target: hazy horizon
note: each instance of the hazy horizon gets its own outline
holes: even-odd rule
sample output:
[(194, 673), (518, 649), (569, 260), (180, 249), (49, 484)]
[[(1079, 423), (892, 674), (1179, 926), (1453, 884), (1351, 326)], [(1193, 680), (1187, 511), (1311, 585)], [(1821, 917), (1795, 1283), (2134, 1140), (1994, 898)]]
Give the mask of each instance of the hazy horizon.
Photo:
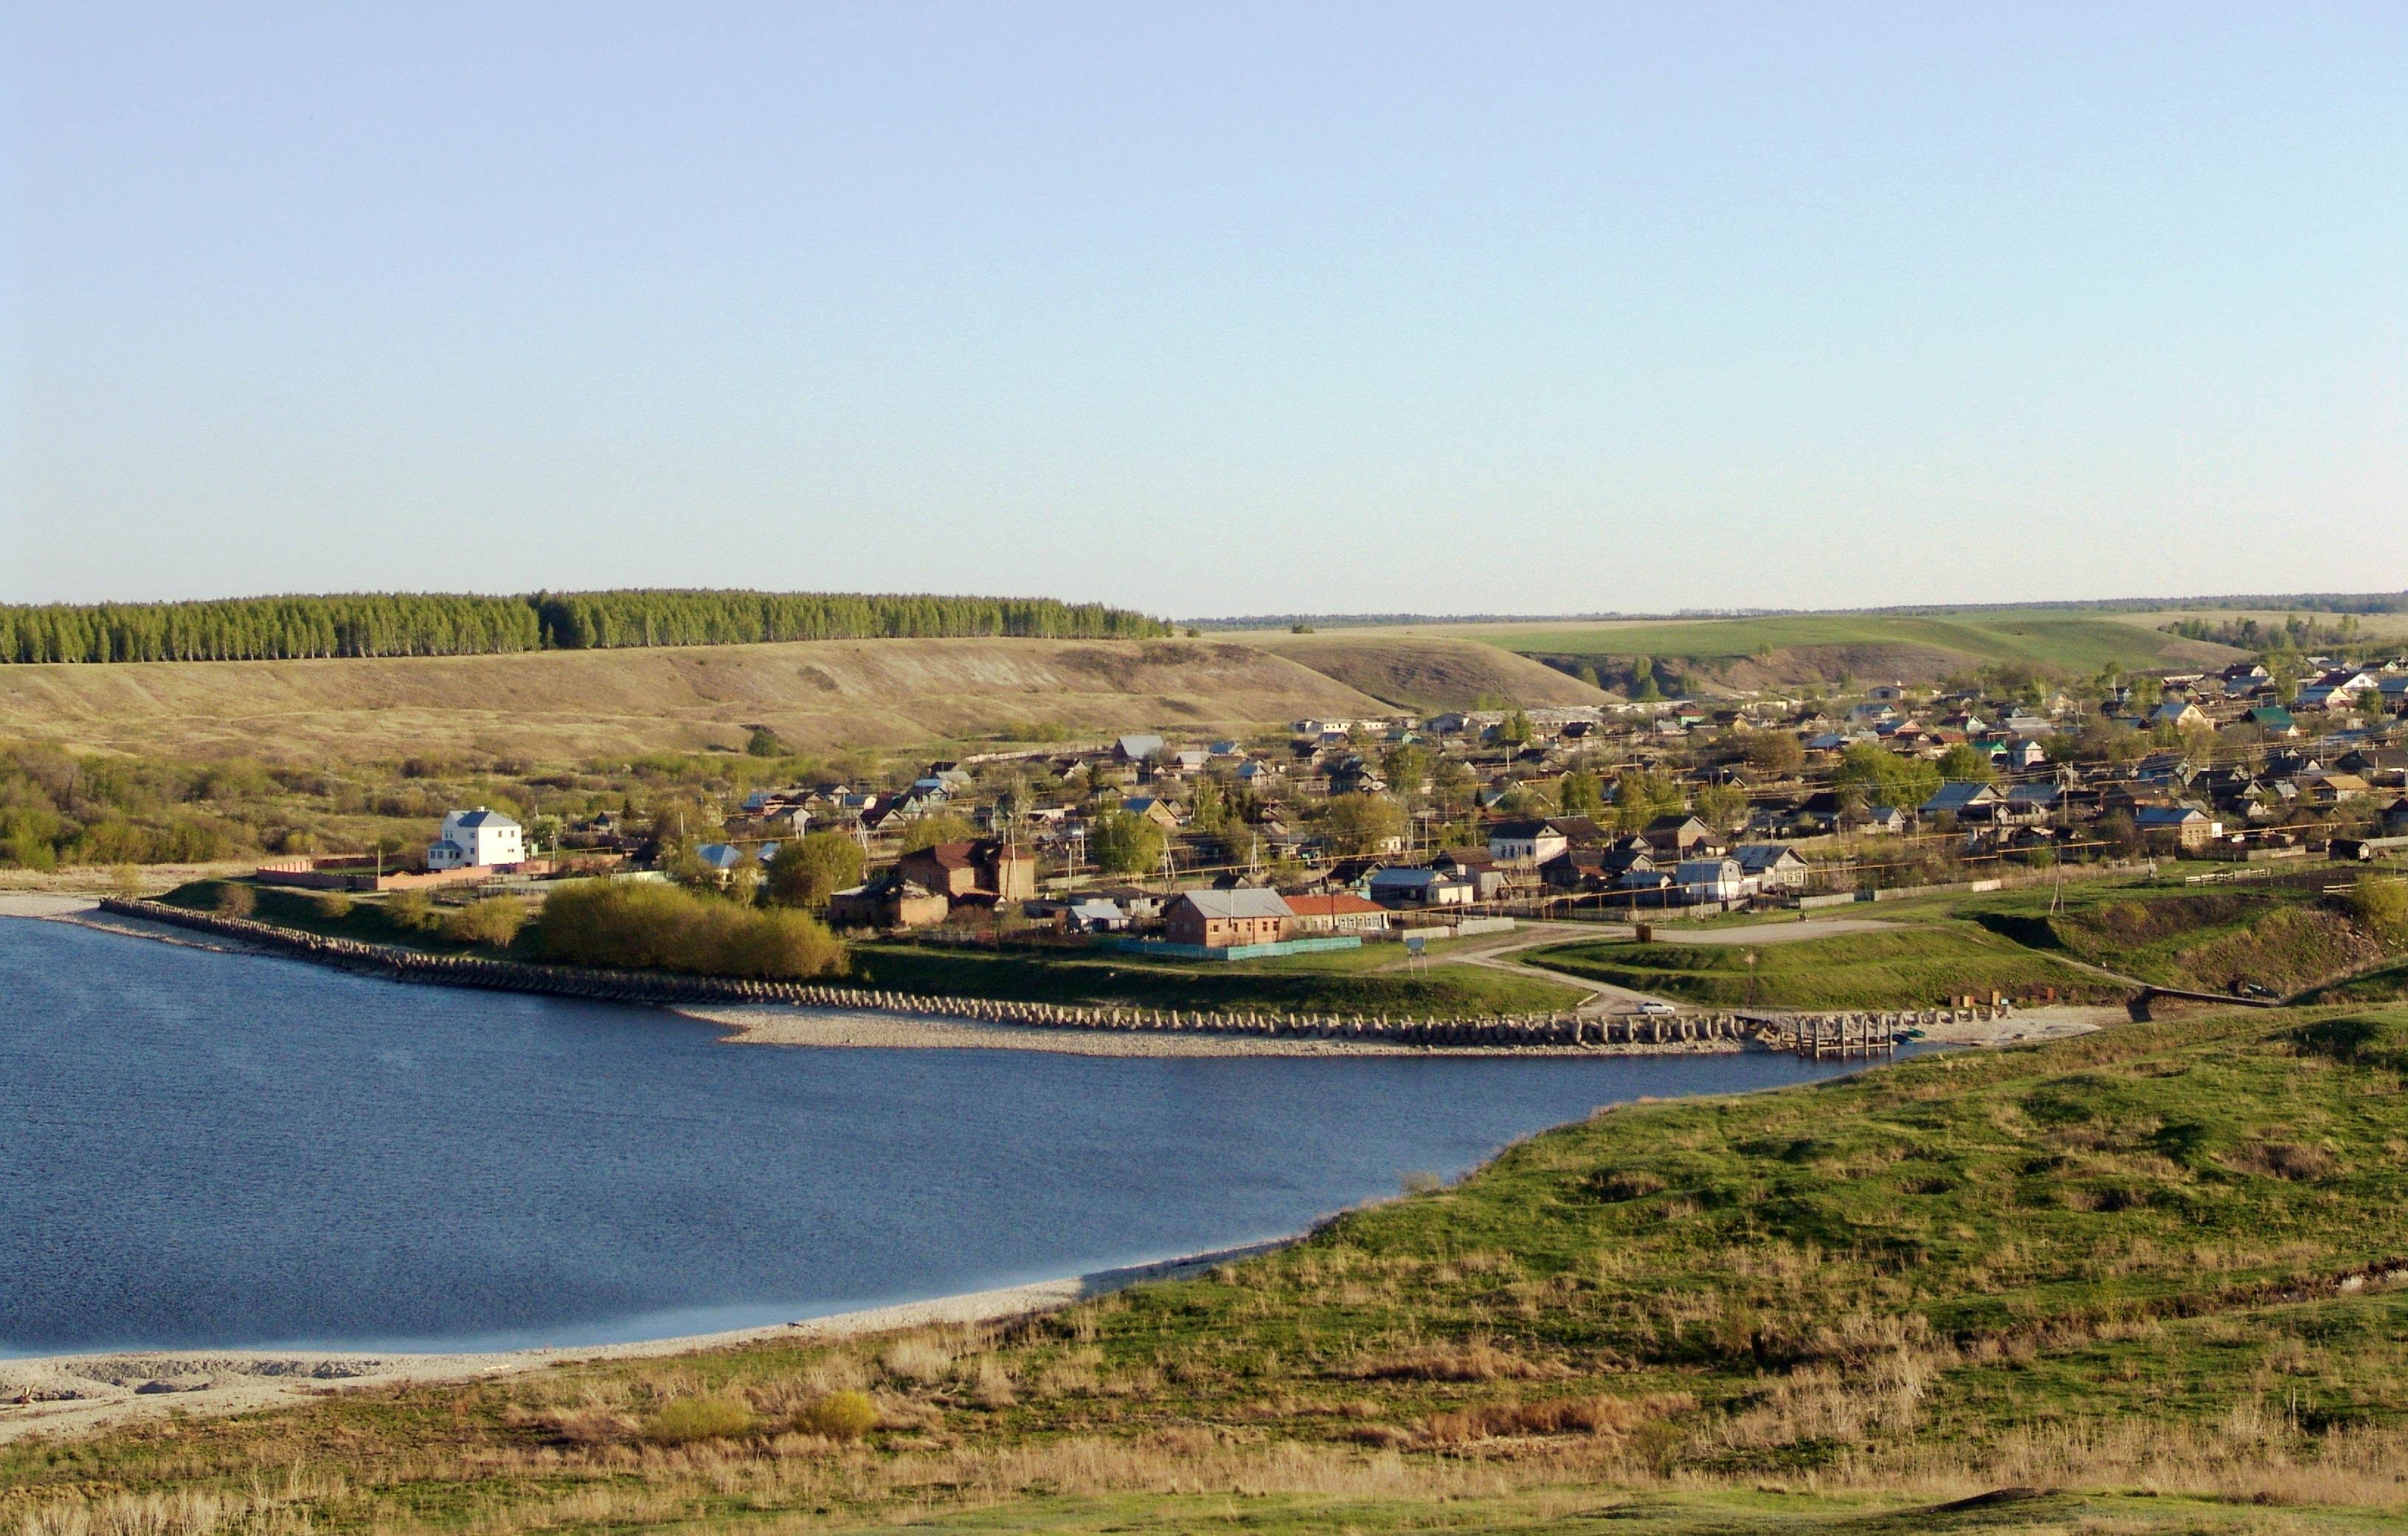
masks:
[(2408, 15), (2387, 7), (1693, 7), (1036, 8), (720, 6), (693, 12), (512, 3), (342, 11), (20, 5), (0, 10), (0, 602), (138, 600), (258, 593), (700, 587), (1039, 595), (1182, 616), (1405, 610), (1532, 614), (1839, 609), (2408, 587)]

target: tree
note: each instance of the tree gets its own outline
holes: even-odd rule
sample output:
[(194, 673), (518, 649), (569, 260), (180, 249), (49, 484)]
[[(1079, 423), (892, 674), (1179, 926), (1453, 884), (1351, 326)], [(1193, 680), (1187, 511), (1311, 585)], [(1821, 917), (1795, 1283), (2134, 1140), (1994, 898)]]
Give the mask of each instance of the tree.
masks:
[(1751, 767), (1769, 776), (1779, 778), (1793, 776), (1802, 769), (1804, 759), (1803, 747), (1797, 736), (1785, 731), (1764, 731), (1751, 736), (1745, 747), (1745, 757)]
[(1698, 791), (1696, 799), (1696, 811), (1700, 820), (1718, 830), (1731, 830), (1742, 824), (1748, 812), (1749, 805), (1747, 793), (1734, 785), (1712, 784)]
[(1347, 855), (1382, 852), (1388, 840), (1400, 837), (1404, 826), (1403, 810), (1387, 797), (1375, 795), (1342, 795), (1330, 797), (1323, 811), (1323, 825), (1334, 852)]
[(1162, 856), (1166, 841), (1163, 828), (1147, 818), (1122, 811), (1107, 811), (1095, 817), (1089, 845), (1099, 868), (1108, 873), (1140, 874), (1155, 868)]
[(1938, 769), (1942, 781), (1992, 783), (1998, 775), (1988, 754), (1967, 743), (1956, 743), (1949, 747), (1939, 759)]
[(1617, 778), (1612, 797), (1613, 820), (1619, 828), (1626, 831), (1641, 830), (1658, 816), (1676, 812), (1683, 808), (1684, 798), (1680, 785), (1666, 773), (1627, 768)]
[(1660, 701), (1663, 696), (1656, 682), (1651, 659), (1643, 655), (1634, 658), (1633, 670), (1638, 688), (1632, 696), (1636, 702), (1649, 703)]
[(1603, 807), (1602, 786), (1597, 775), (1584, 768), (1575, 768), (1564, 775), (1558, 786), (1558, 797), (1562, 811), (1566, 816), (1597, 814)]
[(1899, 756), (1873, 743), (1860, 743), (1847, 749), (1832, 782), (1835, 789), (1859, 788), (1870, 803), (1900, 809), (1913, 809), (1929, 799), (1941, 783), (1940, 772), (1930, 764)]
[(916, 818), (904, 830), (901, 844), (902, 853), (914, 852), (950, 842), (971, 840), (978, 836), (977, 828), (960, 815), (948, 811), (939, 811)]
[(1409, 800), (1420, 797), (1423, 782), (1430, 774), (1430, 760), (1427, 753), (1416, 745), (1406, 743), (1391, 748), (1382, 758), (1382, 773), (1391, 787), (1391, 792)]
[(774, 904), (816, 910), (826, 907), (834, 893), (860, 883), (864, 870), (863, 852), (852, 837), (834, 831), (820, 831), (782, 844), (768, 865), (767, 896)]
[(1517, 707), (1499, 726), (1499, 739), (1516, 746), (1526, 745), (1534, 739), (1535, 729), (1526, 711)]
[(749, 755), (761, 758), (772, 758), (783, 755), (782, 742), (774, 731), (766, 726), (753, 728), (749, 737), (745, 750)]
[(1477, 789), (1477, 779), (1469, 766), (1455, 757), (1441, 757), (1431, 770), (1432, 794), (1441, 812), (1451, 817), (1459, 813), (1469, 805)]

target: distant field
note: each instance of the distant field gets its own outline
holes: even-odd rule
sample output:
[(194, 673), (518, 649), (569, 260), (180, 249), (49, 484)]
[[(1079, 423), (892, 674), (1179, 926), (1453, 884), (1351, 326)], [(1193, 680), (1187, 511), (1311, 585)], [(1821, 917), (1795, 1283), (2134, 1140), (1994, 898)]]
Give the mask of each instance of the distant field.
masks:
[(1060, 641), (1020, 638), (853, 640), (419, 658), (22, 665), (0, 668), (0, 736), (161, 754), (365, 757), (470, 751), (549, 760), (660, 751), (741, 750), (752, 724), (767, 725), (796, 750), (902, 746), (1014, 734), (1039, 723), (1089, 738), (1154, 727), (1188, 739), (1306, 716), (1380, 713), (1382, 703), (1336, 680), (1255, 645), (1225, 640)]
[(1587, 705), (1605, 703), (1611, 696), (1574, 678), (1492, 644), (1447, 637), (1411, 635), (1386, 630), (1349, 630), (1308, 635), (1250, 634), (1245, 639), (1370, 696), (1401, 709), (1424, 711), (1471, 709), (1484, 698), (1502, 698), (1526, 707)]
[(1885, 1009), (1939, 1006), (1954, 996), (1997, 992), (2023, 999), (2053, 987), (2060, 998), (2117, 997), (2129, 989), (2089, 977), (1971, 924), (1920, 926), (1896, 933), (1857, 933), (1819, 940), (1748, 947), (1739, 932), (1728, 944), (1704, 945), (1592, 941), (1537, 951), (1522, 956), (1526, 962), (1580, 977), (1713, 1007)]

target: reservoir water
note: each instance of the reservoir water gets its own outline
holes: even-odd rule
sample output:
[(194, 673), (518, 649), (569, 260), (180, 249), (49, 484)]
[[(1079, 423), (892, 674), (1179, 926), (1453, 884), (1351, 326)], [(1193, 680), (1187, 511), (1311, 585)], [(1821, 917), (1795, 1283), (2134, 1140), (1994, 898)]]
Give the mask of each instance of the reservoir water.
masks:
[(1101, 1058), (1012, 1051), (820, 1050), (725, 1044), (718, 1028), (655, 1011), (381, 983), (291, 961), (216, 954), (33, 920), (0, 920), (0, 1355), (171, 1346), (499, 1347), (592, 1343), (737, 1328), (1120, 1266), (1285, 1234), (1353, 1203), (1395, 1193), (1408, 1171), (1457, 1174), (1517, 1137), (1628, 1098), (1770, 1086), (1840, 1072), (1771, 1054), (1678, 1058)]

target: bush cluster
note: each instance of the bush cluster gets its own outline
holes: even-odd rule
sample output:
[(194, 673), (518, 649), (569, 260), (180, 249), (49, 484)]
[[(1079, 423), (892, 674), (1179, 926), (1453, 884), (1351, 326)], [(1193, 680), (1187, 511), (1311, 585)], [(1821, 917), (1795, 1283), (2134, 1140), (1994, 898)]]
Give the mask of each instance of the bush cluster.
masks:
[(565, 887), (548, 899), (535, 937), (538, 951), (546, 960), (622, 969), (657, 969), (740, 978), (791, 980), (843, 971), (844, 949), (824, 926), (798, 911), (752, 908), (662, 884), (598, 882)]

